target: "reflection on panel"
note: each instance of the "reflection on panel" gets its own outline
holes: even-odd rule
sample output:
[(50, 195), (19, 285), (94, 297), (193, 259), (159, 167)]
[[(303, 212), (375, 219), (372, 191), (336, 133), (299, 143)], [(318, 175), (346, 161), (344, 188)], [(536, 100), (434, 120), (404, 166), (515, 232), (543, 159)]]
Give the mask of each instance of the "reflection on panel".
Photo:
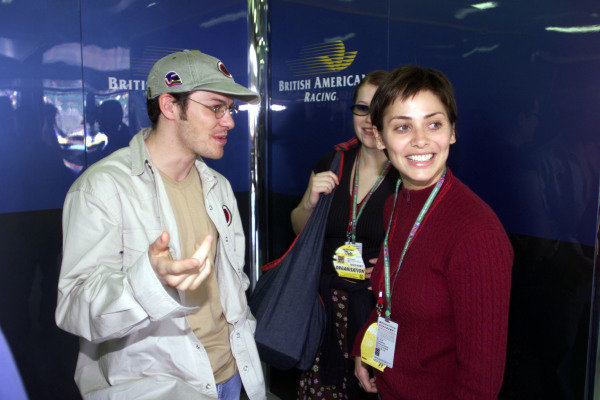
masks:
[(451, 164), (457, 174), (494, 208), (509, 231), (522, 234), (592, 245), (594, 236), (594, 202), (598, 187), (596, 177), (600, 171), (600, 146), (594, 130), (595, 107), (600, 101), (597, 89), (600, 60), (600, 43), (597, 39), (598, 6), (584, 1), (569, 2), (545, 1), (541, 3), (519, 2), (442, 3), (430, 1), (425, 4), (407, 4), (391, 3), (390, 35), (397, 39), (395, 50), (389, 53), (392, 67), (412, 62), (443, 70), (450, 77), (455, 87), (459, 111), (457, 126), (458, 135)]
[(80, 145), (83, 137), (83, 107), (80, 53), (79, 5), (77, 0), (67, 0), (59, 2), (16, 1), (0, 1), (0, 140), (0, 248), (3, 277), (0, 281), (0, 324), (17, 362), (30, 399), (76, 399), (80, 397), (73, 382), (73, 370), (77, 340), (57, 328), (53, 318), (62, 240), (60, 227), (62, 203), (68, 188), (77, 175), (77, 169), (71, 165), (81, 159), (84, 151)]
[(329, 1), (324, 2), (286, 1), (272, 3), (270, 10), (272, 68), (271, 66), (271, 124), (269, 136), (270, 189), (277, 193), (296, 196), (304, 191), (313, 164), (335, 144), (347, 140), (354, 134), (350, 107), (355, 86), (365, 74), (373, 70), (387, 68), (387, 2), (375, 2), (357, 1), (349, 2)]
[(50, 146), (58, 146), (56, 152), (60, 154), (65, 167), (72, 171), (75, 175), (81, 171), (85, 164), (85, 137), (83, 129), (83, 105), (81, 101), (81, 80), (69, 81), (45, 80), (43, 93), (44, 107), (43, 140)]
[(81, 135), (83, 130), (83, 107), (81, 95), (81, 68), (73, 65), (73, 60), (80, 60), (79, 30), (76, 24), (68, 23), (70, 18), (77, 21), (77, 1), (65, 1), (59, 5), (37, 4), (21, 2), (1, 2), (0, 7), (0, 94), (1, 101), (0, 116), (6, 122), (0, 129), (0, 163), (2, 167), (0, 174), (0, 213), (53, 208), (60, 207), (67, 189), (77, 173), (67, 165), (73, 151), (65, 148), (69, 136)]
[[(82, 5), (82, 52), (85, 105), (85, 127), (87, 140), (86, 157), (87, 166), (126, 145), (132, 137), (142, 128), (150, 125), (146, 110), (145, 83), (149, 70), (156, 60), (172, 52), (187, 48), (200, 50), (221, 59), (238, 83), (247, 84), (247, 2), (240, 0), (228, 0), (209, 5), (204, 2), (192, 3), (182, 0), (166, 2), (123, 2), (116, 4), (83, 0)], [(235, 191), (248, 190), (248, 130), (245, 112), (236, 117), (236, 126), (229, 136), (223, 159), (208, 162), (229, 178)], [(165, 15), (172, 15), (175, 9), (177, 18), (165, 18)]]
[[(80, 399), (73, 380), (78, 339), (58, 330), (54, 321), (61, 250), (61, 208), (67, 191), (73, 180), (93, 162), (124, 146), (141, 127), (149, 125), (144, 94), (146, 76), (153, 62), (170, 51), (183, 48), (196, 48), (220, 57), (241, 85), (247, 82), (247, 47), (246, 2), (242, 0), (225, 0), (215, 3), (174, 0), (167, 2), (65, 0), (58, 2), (2, 0), (0, 4), (0, 185), (0, 250), (4, 260), (0, 263), (4, 277), (0, 284), (0, 325), (10, 343), (31, 399)], [(235, 190), (248, 188), (248, 143), (247, 124), (238, 121), (238, 126), (232, 133), (227, 158), (218, 169), (231, 179)]]
[(90, 165), (120, 148), (127, 146), (133, 134), (129, 127), (129, 92), (121, 90), (119, 91), (110, 91), (93, 93), (88, 91), (86, 98), (86, 105), (85, 109), (86, 117), (86, 144), (88, 165)]
[[(343, 77), (379, 67), (391, 69), (404, 64), (413, 63), (442, 70), (454, 84), (458, 105), (457, 140), (448, 163), (456, 175), (493, 207), (508, 231), (515, 251), (508, 356), (502, 399), (570, 399), (583, 397), (597, 207), (600, 147), (594, 114), (600, 105), (600, 40), (600, 5), (582, 0), (567, 3), (553, 0), (538, 2), (507, 1), (449, 2), (431, 0), (378, 2), (370, 8), (361, 1), (285, 0), (271, 4), (272, 104), (280, 109), (271, 113), (270, 149), (270, 187), (275, 222), (270, 232), (278, 232), (271, 249), (275, 256), (283, 253), (290, 241), (289, 228), (281, 226), (305, 189), (312, 165), (330, 146), (352, 134), (348, 109), (351, 87), (316, 88), (317, 79)], [(355, 60), (343, 70), (335, 71), (349, 51), (356, 52)], [(337, 39), (345, 44), (335, 60), (327, 52)], [(330, 59), (311, 59), (316, 48)], [(310, 18), (312, 30), (305, 29)]]
[(292, 237), (289, 213), (297, 203), (297, 196), (304, 192), (312, 167), (322, 155), (331, 150), (335, 144), (350, 139), (354, 134), (350, 109), (354, 89), (365, 74), (376, 69), (387, 69), (387, 15), (388, 5), (386, 1), (376, 2), (360, 0), (351, 2), (329, 1), (275, 1), (270, 4), (271, 103), (270, 123), (267, 146), (268, 182), (272, 205), (278, 205), (270, 209), (269, 241), (271, 253), (268, 258), (273, 259), (285, 251)]

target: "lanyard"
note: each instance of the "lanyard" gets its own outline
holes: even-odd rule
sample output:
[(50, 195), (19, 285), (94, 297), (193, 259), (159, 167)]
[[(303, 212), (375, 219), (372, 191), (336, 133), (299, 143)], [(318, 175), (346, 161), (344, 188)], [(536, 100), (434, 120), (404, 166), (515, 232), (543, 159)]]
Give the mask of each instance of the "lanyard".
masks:
[(368, 201), (388, 172), (391, 165), (389, 159), (384, 165), (376, 181), (361, 203), (357, 213), (357, 204), (359, 181), (359, 165), (360, 153), (362, 150), (362, 146), (357, 155), (355, 163), (354, 182), (351, 201), (352, 201), (351, 213), (347, 231), (347, 238), (349, 242), (356, 243), (356, 229), (357, 223)]
[[(393, 215), (395, 211), (398, 192), (399, 187), (402, 181), (398, 179), (396, 184), (394, 200), (392, 211), (383, 244), (384, 257), (385, 294), (387, 303), (385, 313), (386, 320), (389, 320), (391, 313), (391, 298), (396, 279), (406, 253), (422, 222), (433, 201), (438, 193), (445, 179), (446, 171), (444, 168), (444, 171), (419, 213), (413, 226), (407, 238), (396, 270), (394, 275), (394, 279), (390, 286), (390, 274), (389, 251), (388, 241)], [(382, 306), (382, 294), (380, 290), (377, 308), (379, 313)]]

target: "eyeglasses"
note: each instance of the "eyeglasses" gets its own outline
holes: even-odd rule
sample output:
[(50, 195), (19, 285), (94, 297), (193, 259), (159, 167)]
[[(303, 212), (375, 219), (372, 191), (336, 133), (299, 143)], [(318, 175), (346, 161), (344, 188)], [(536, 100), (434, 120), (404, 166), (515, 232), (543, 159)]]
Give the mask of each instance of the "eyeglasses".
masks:
[(195, 103), (199, 104), (213, 111), (217, 119), (221, 118), (228, 112), (232, 117), (238, 113), (239, 109), (239, 105), (234, 105), (228, 106), (225, 104), (221, 104), (213, 106), (208, 106), (188, 97), (188, 99)]
[(366, 105), (362, 104), (355, 104), (350, 107), (350, 108), (353, 114), (359, 116), (364, 116), (368, 115), (370, 111), (370, 107)]

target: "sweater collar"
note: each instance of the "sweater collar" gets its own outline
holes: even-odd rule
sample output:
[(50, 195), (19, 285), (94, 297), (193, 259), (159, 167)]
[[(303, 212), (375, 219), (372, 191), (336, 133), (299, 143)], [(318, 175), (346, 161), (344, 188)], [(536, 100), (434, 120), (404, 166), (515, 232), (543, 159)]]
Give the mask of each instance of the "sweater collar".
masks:
[[(412, 205), (422, 206), (427, 200), (432, 191), (435, 186), (435, 183), (425, 188), (417, 190), (412, 190), (406, 189), (404, 185), (401, 186), (401, 192), (403, 197), (410, 201)], [(450, 181), (453, 180), (453, 175), (448, 167), (447, 169), (446, 176), (442, 188), (450, 184)]]

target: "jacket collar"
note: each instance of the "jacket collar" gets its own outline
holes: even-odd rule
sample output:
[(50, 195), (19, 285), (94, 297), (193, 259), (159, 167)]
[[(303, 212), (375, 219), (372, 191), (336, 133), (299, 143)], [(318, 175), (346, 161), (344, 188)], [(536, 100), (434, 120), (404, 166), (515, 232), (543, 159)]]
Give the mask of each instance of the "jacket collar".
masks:
[(206, 193), (217, 184), (217, 179), (216, 172), (206, 165), (206, 164), (201, 157), (197, 157), (195, 162), (195, 166), (197, 169), (203, 185), (203, 189)]
[(145, 144), (145, 140), (150, 133), (151, 129), (149, 128), (144, 128), (134, 136), (131, 140), (129, 144), (131, 155), (131, 175), (140, 175), (144, 172), (146, 161), (151, 165), (152, 165), (151, 157), (147, 148)]

